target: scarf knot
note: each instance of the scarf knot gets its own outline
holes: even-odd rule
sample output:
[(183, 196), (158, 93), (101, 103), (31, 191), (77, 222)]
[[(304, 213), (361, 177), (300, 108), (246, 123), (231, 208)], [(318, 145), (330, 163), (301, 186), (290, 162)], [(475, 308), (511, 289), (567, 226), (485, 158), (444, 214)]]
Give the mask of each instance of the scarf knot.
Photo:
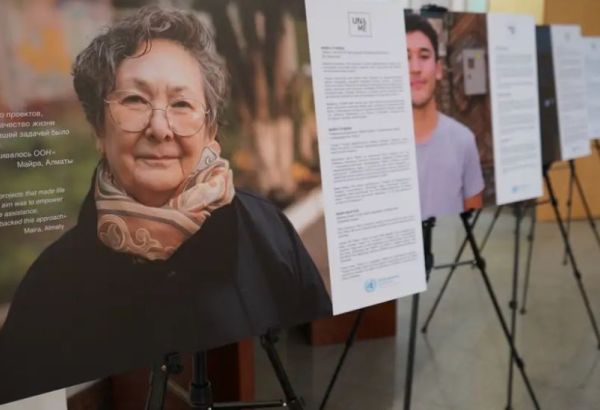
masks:
[(95, 200), (98, 214), (97, 231), (100, 241), (113, 250), (138, 256), (150, 260), (166, 260), (188, 239), (198, 231), (214, 210), (231, 203), (235, 193), (232, 173), (228, 161), (220, 157), (220, 145), (216, 142), (212, 142), (202, 150), (201, 157), (195, 169), (182, 183), (174, 195), (161, 207), (152, 207), (139, 203), (125, 192), (115, 180), (106, 161), (101, 161), (96, 172), (95, 191)]

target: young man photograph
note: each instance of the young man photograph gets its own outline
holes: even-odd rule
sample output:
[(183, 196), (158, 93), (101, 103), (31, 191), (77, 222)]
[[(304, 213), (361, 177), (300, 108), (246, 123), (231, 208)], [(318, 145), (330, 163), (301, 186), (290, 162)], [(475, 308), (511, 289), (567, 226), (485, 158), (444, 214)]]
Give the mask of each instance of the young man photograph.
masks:
[(434, 217), (451, 214), (458, 214), (466, 210), (482, 207), (484, 183), (479, 155), (474, 134), (469, 128), (438, 110), (435, 94), (437, 84), (443, 77), (443, 64), (438, 53), (438, 35), (430, 23), (424, 18), (415, 14), (406, 14), (407, 46), (416, 147), (422, 218)]

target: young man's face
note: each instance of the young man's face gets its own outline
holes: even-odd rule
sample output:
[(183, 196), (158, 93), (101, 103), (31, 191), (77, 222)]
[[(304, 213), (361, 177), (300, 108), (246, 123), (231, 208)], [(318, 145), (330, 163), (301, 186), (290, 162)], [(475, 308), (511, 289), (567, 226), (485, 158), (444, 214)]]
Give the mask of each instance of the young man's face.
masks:
[(413, 108), (422, 108), (428, 104), (434, 97), (436, 81), (442, 79), (442, 68), (441, 64), (436, 58), (432, 43), (426, 35), (420, 31), (407, 32), (407, 47), (410, 75), (411, 95)]

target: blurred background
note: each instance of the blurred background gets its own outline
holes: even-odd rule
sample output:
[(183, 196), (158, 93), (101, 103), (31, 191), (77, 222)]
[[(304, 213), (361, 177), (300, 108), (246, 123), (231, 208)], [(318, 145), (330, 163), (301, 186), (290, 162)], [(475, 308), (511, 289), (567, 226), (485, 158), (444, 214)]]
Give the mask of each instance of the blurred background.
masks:
[[(76, 55), (111, 18), (109, 1), (58, 1), (44, 0), (26, 1), (10, 0), (3, 2), (0, 17), (0, 111), (41, 112), (42, 117), (23, 119), (29, 121), (55, 121), (54, 126), (21, 128), (17, 131), (69, 130), (69, 135), (26, 138), (0, 138), (0, 153), (50, 149), (56, 151), (56, 158), (74, 158), (74, 165), (36, 168), (17, 168), (16, 160), (0, 160), (0, 194), (61, 187), (66, 189), (63, 202), (52, 205), (40, 206), (38, 217), (63, 213), (68, 216), (65, 226), (73, 226), (81, 202), (89, 187), (92, 173), (97, 160), (92, 130), (87, 124), (72, 87), (72, 81), (70, 73), (71, 63)], [(43, 248), (60, 236), (62, 232), (45, 232), (37, 234), (24, 234), (24, 225), (0, 228), (0, 304), (9, 301), (23, 274)], [(11, 200), (0, 200), (0, 206), (10, 206)], [(15, 218), (3, 217), (0, 221), (6, 221)], [(3, 211), (16, 210), (11, 206)], [(10, 122), (5, 117), (0, 122)]]

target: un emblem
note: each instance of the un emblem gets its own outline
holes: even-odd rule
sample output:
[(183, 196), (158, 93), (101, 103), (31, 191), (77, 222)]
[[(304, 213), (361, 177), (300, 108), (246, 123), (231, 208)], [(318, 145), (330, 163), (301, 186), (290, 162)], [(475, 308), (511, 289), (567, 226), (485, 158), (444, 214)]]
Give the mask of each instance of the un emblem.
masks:
[(376, 280), (372, 279), (370, 279), (365, 282), (364, 287), (365, 291), (369, 293), (373, 292), (376, 290), (377, 284)]

